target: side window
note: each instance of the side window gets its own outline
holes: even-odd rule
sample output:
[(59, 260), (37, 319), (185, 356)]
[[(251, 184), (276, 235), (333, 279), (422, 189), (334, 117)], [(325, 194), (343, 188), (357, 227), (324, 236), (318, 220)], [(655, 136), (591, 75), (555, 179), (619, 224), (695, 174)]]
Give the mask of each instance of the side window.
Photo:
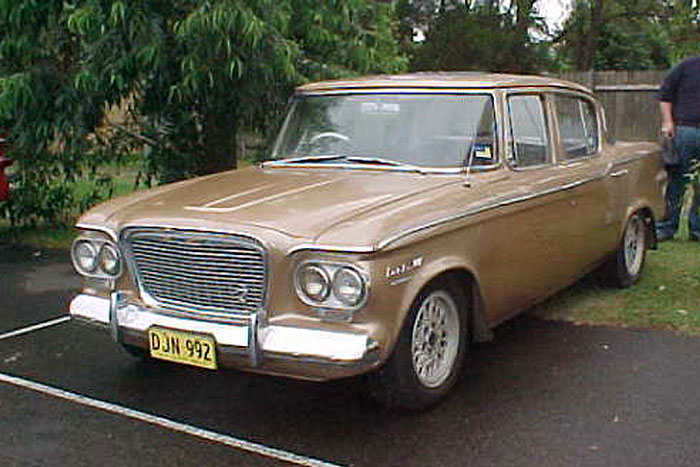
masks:
[(512, 150), (511, 155), (511, 162), (516, 167), (530, 167), (550, 163), (549, 144), (543, 98), (537, 95), (513, 95), (508, 98), (508, 109), (510, 121)]
[(564, 150), (564, 157), (569, 160), (591, 155), (596, 153), (598, 147), (599, 135), (595, 109), (594, 105), (589, 101), (581, 98), (561, 95), (556, 95), (555, 100), (555, 105), (561, 140)]

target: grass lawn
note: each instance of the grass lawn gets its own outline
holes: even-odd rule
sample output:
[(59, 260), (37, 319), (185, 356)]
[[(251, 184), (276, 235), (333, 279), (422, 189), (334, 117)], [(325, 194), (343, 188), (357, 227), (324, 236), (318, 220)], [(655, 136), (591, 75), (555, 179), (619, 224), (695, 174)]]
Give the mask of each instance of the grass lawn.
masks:
[(685, 234), (680, 234), (678, 239), (661, 243), (657, 251), (648, 251), (643, 275), (639, 282), (631, 288), (623, 289), (608, 288), (598, 285), (592, 278), (588, 277), (534, 308), (531, 312), (542, 319), (561, 320), (588, 325), (609, 325), (636, 328), (648, 328), (674, 330), (686, 334), (700, 336), (700, 243), (685, 240)]

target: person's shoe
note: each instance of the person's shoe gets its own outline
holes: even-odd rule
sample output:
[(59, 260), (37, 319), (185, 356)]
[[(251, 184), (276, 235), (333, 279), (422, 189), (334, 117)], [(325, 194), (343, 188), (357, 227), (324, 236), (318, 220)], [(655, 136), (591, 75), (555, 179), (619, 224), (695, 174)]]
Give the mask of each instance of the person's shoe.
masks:
[(700, 242), (700, 233), (689, 232), (689, 240), (691, 241)]
[(668, 233), (657, 230), (656, 233), (656, 238), (657, 242), (661, 242), (673, 239), (674, 235), (673, 233)]

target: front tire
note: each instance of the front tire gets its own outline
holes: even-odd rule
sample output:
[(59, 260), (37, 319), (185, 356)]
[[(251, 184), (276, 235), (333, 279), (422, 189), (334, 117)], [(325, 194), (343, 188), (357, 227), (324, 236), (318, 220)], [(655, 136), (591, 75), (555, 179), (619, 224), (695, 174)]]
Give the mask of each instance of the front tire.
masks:
[(128, 344), (122, 343), (121, 346), (124, 351), (134, 358), (143, 361), (152, 361), (149, 350), (139, 347)]
[(604, 277), (607, 283), (622, 288), (629, 287), (637, 282), (641, 276), (642, 271), (645, 260), (647, 245), (647, 226), (643, 218), (640, 213), (635, 213), (628, 220), (614, 257), (609, 260), (604, 266), (603, 271)]
[(426, 288), (414, 301), (406, 318), (394, 351), (384, 367), (369, 378), (373, 395), (383, 404), (388, 407), (400, 407), (415, 410), (424, 409), (436, 403), (448, 393), (458, 379), (465, 357), (468, 342), (466, 303), (463, 295), (451, 290), (444, 283), (440, 282)]

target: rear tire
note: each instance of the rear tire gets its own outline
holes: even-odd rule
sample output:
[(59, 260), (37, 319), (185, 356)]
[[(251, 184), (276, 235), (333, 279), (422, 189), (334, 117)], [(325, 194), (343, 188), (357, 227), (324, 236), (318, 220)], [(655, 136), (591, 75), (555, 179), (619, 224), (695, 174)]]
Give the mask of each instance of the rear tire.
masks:
[(406, 318), (393, 353), (383, 368), (369, 377), (370, 388), (374, 397), (387, 407), (398, 407), (415, 410), (428, 408), (446, 396), (458, 379), (464, 362), (467, 349), (468, 333), (466, 303), (463, 295), (450, 289), (445, 282), (439, 281), (425, 288), (414, 301)]
[(641, 276), (645, 260), (647, 245), (647, 226), (643, 218), (640, 213), (635, 213), (628, 220), (621, 239), (615, 254), (603, 267), (602, 272), (605, 282), (611, 285), (622, 288), (629, 287), (637, 282)]

